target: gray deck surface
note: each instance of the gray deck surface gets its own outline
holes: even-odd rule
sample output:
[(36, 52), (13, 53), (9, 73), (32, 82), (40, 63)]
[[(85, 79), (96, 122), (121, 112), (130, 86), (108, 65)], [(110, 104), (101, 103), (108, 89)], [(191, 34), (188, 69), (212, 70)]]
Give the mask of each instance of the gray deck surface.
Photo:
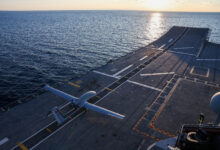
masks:
[[(71, 80), (66, 83), (56, 85), (56, 88), (75, 96), (79, 96), (90, 90), (95, 90), (98, 94), (88, 101), (125, 115), (124, 119), (120, 120), (81, 108), (77, 108), (67, 102), (61, 98), (50, 93), (46, 92), (27, 102), (19, 105), (6, 112), (2, 113), (0, 117), (0, 141), (6, 137), (10, 140), (0, 146), (0, 149), (45, 149), (60, 150), (79, 149), (81, 150), (94, 149), (116, 150), (121, 149), (137, 149), (141, 150), (146, 148), (155, 141), (175, 136), (181, 124), (186, 123), (197, 123), (199, 114), (203, 112), (206, 118), (206, 123), (214, 121), (215, 115), (209, 108), (210, 97), (219, 90), (220, 74), (220, 45), (208, 42), (209, 29), (203, 28), (173, 27), (159, 39), (145, 47), (139, 49), (115, 61), (98, 68), (79, 78)], [(47, 116), (48, 111), (55, 106), (59, 106), (68, 119), (63, 125), (58, 125), (51, 116)]]
[[(212, 111), (209, 107), (210, 100), (212, 96), (213, 95), (220, 90), (220, 88), (215, 86), (203, 83), (201, 83), (180, 78), (174, 91), (170, 93), (171, 95), (166, 98), (167, 103), (166, 103), (164, 108), (155, 123), (155, 126), (165, 131), (175, 134), (178, 132), (179, 128), (181, 128), (182, 124), (198, 124), (198, 117), (201, 112), (206, 116), (204, 124), (205, 123), (212, 123), (215, 119), (217, 115)], [(195, 96), (195, 93), (199, 93), (197, 94)], [(172, 126), (172, 128), (169, 127)]]

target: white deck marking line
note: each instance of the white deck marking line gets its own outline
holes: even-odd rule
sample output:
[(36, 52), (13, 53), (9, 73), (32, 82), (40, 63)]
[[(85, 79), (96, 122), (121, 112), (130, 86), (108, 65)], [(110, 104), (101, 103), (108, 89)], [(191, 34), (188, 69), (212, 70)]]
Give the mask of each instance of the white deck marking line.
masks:
[(107, 76), (113, 78), (120, 79), (118, 78), (120, 77), (111, 75), (101, 72), (93, 70), (95, 71), (92, 72), (102, 75)]
[[(128, 80), (127, 81), (127, 82), (137, 85), (147, 88), (152, 89), (157, 91), (161, 91), (163, 90), (150, 86), (140, 83), (134, 81)], [(117, 77), (100, 72), (96, 71), (94, 72), (105, 76), (106, 76), (118, 79), (118, 77)]]
[(179, 54), (187, 55), (192, 56), (197, 56), (195, 54), (191, 54), (187, 53), (179, 52), (168, 50), (168, 52)]
[(149, 150), (153, 148), (156, 144), (157, 143), (154, 143), (148, 147), (147, 150)]
[(2, 145), (9, 141), (10, 140), (6, 137), (4, 138), (0, 141), (0, 145)]
[(198, 61), (220, 61), (220, 59), (195, 59)]
[(138, 60), (141, 61), (148, 57), (147, 55), (145, 56)]
[(176, 50), (181, 49), (193, 49), (195, 47), (181, 47), (177, 48), (173, 48)]
[(114, 74), (112, 75), (115, 76), (116, 76), (125, 71), (134, 65), (132, 64), (126, 67)]
[(151, 76), (164, 75), (171, 74), (175, 74), (175, 72), (167, 72), (163, 73), (156, 73), (144, 74), (140, 74), (140, 76)]
[(168, 42), (169, 43), (173, 41), (172, 37)]
[(59, 109), (61, 109), (65, 107), (71, 103), (72, 102), (67, 102), (67, 103), (61, 106), (62, 107), (58, 106)]
[(167, 45), (165, 44), (164, 44), (160, 47), (158, 48), (161, 49), (165, 47)]
[(129, 80), (127, 80), (127, 82), (132, 83), (136, 85), (137, 85), (147, 88), (155, 90), (161, 92), (162, 90), (162, 89), (157, 88), (143, 84), (133, 81)]
[(200, 47), (198, 52), (196, 56), (198, 58), (200, 55), (205, 46), (205, 43), (207, 42), (203, 42)]
[[(107, 96), (113, 92), (114, 91), (111, 91), (109, 92), (99, 100), (93, 104), (96, 104), (102, 100)], [(125, 82), (119, 85), (119, 86), (114, 89), (115, 90), (116, 90), (124, 84)]]
[(145, 144), (146, 140), (147, 139), (143, 139), (138, 147), (138, 149), (136, 150), (140, 150), (143, 149), (143, 145)]

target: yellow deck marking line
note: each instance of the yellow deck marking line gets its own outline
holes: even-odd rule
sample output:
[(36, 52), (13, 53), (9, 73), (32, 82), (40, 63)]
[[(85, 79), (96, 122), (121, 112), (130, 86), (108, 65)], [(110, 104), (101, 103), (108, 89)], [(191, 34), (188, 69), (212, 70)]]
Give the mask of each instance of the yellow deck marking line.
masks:
[(48, 128), (45, 129), (50, 133), (53, 132)]
[(76, 81), (77, 84), (81, 84), (82, 82), (82, 80), (80, 80)]
[(29, 149), (20, 142), (18, 142), (18, 146), (23, 150), (27, 150)]
[[(159, 98), (163, 92), (166, 87), (166, 85), (163, 90), (157, 97), (149, 107), (149, 108), (141, 117), (137, 122), (133, 128), (133, 130), (137, 131), (138, 133), (141, 133), (139, 132), (138, 131), (140, 131), (141, 130), (137, 129), (137, 127), (141, 122), (147, 114), (149, 111), (153, 106)], [(154, 126), (154, 123), (159, 116), (158, 113), (157, 113), (155, 117), (158, 116), (157, 117), (156, 119), (154, 118), (150, 124), (149, 126), (153, 129), (159, 132), (169, 136), (171, 137), (176, 136), (166, 131), (159, 129)], [(178, 79), (177, 83), (175, 85), (172, 89), (168, 97), (170, 96), (170, 98), (172, 94), (175, 89), (179, 83), (181, 79)], [(164, 106), (161, 106), (159, 111), (163, 111), (162, 110), (161, 108), (165, 108), (163, 107), (165, 106), (163, 103)], [(153, 139), (157, 139), (159, 138), (153, 137), (153, 138), (149, 136), (149, 137)], [(148, 136), (147, 134), (149, 133), (145, 133), (146, 136)], [(166, 100), (168, 101), (169, 99), (167, 98)], [(142, 135), (144, 135), (143, 133)]]
[(160, 108), (158, 112), (155, 116), (150, 124), (150, 127), (157, 131), (162, 133), (171, 137), (175, 137), (176, 135), (173, 134), (163, 130), (156, 127), (155, 126), (155, 121), (159, 118), (159, 114), (160, 115), (162, 111), (165, 107), (167, 103), (171, 97), (175, 90), (181, 80), (182, 79), (178, 79), (178, 80), (170, 92), (165, 101)]
[(97, 95), (95, 97), (99, 98), (100, 100), (101, 97)]
[(80, 88), (80, 85), (74, 83), (69, 81), (68, 84), (69, 84), (75, 87)]
[(116, 90), (111, 89), (107, 87), (105, 87), (106, 90), (114, 92)]
[(210, 69), (208, 68), (201, 68), (203, 69), (207, 69), (207, 71), (206, 75), (202, 75), (200, 74), (194, 73), (194, 70), (196, 66), (193, 66), (190, 72), (190, 74), (199, 76), (204, 77), (209, 77), (210, 71)]
[(143, 132), (137, 129), (135, 129), (135, 131), (142, 135), (147, 136), (156, 141), (160, 141), (160, 139), (150, 135), (150, 134)]

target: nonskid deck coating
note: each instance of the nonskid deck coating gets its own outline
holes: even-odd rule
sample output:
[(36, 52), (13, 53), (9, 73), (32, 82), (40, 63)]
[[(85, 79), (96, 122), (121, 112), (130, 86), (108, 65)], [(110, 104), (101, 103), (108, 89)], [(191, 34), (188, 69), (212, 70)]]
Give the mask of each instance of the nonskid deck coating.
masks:
[[(164, 109), (161, 108), (161, 113), (155, 121), (155, 126), (163, 130), (175, 135), (178, 131), (182, 124), (198, 124), (198, 117), (200, 113), (204, 113), (205, 117), (204, 123), (210, 123), (214, 121), (217, 115), (212, 111), (209, 107), (210, 100), (213, 95), (220, 90), (220, 88), (217, 86), (212, 85), (207, 83), (198, 82), (185, 79), (179, 78), (179, 80), (176, 84), (176, 87), (170, 95), (166, 98), (165, 103)], [(186, 96), (182, 97), (183, 93)], [(198, 112), (199, 113), (194, 113), (194, 112)], [(179, 117), (174, 117), (174, 116), (178, 116)], [(172, 126), (172, 128), (168, 127)]]
[[(175, 46), (177, 42), (186, 38), (190, 38), (195, 28), (175, 27), (168, 32), (155, 42), (147, 46), (112, 63), (106, 65), (97, 70), (86, 75), (79, 79), (73, 80), (59, 87), (58, 88), (74, 95), (78, 96), (88, 90), (96, 90), (99, 94), (89, 101), (94, 103), (98, 102), (97, 105), (105, 106), (107, 108), (126, 115), (125, 120), (119, 120), (106, 116), (101, 115), (91, 111), (81, 114), (80, 111), (84, 112), (84, 109), (72, 110), (68, 122), (57, 128), (56, 124), (51, 129), (43, 126), (48, 122), (52, 122), (52, 117), (48, 118), (39, 113), (33, 117), (34, 110), (29, 110), (29, 122), (35, 119), (39, 124), (32, 125), (35, 129), (20, 127), (27, 123), (29, 125), (24, 114), (17, 123), (17, 126), (7, 135), (7, 125), (16, 121), (17, 112), (22, 111), (27, 107), (28, 103), (22, 105), (14, 108), (1, 116), (2, 123), (1, 124), (1, 129), (6, 131), (0, 134), (0, 138), (8, 137), (10, 141), (0, 146), (0, 148), (7, 149), (15, 148), (20, 149), (22, 145), (30, 149), (70, 149), (74, 146), (74, 149), (137, 149), (141, 143), (142, 149), (157, 139), (164, 138), (169, 136), (152, 129), (150, 125), (150, 119), (141, 117), (147, 112), (154, 112), (150, 114), (153, 118), (157, 111), (163, 103), (162, 97), (166, 98), (179, 76), (184, 77), (187, 73), (188, 69), (193, 65), (191, 59), (196, 59), (195, 55), (191, 56), (183, 53), (182, 50), (173, 52), (164, 52)], [(64, 104), (66, 101), (49, 93), (46, 93), (41, 96), (42, 100), (33, 100), (29, 102), (29, 107), (39, 106), (44, 102), (44, 112), (54, 106)], [(155, 84), (148, 85), (144, 77), (140, 79), (140, 74), (147, 73), (155, 73), (167, 71), (176, 72), (172, 75), (167, 74), (162, 74), (156, 77), (152, 83), (158, 82)], [(197, 43), (195, 48), (200, 50), (207, 37), (202, 34), (198, 40), (200, 44)], [(160, 64), (166, 64), (169, 66), (172, 64), (172, 60), (176, 60), (179, 65), (167, 68), (166, 65), (159, 68), (152, 63), (157, 62)], [(35, 137), (31, 140), (25, 140), (40, 129), (46, 130), (44, 132)], [(14, 114), (14, 119), (6, 122), (7, 115)], [(63, 111), (68, 112), (72, 107), (68, 103)], [(165, 63), (162, 58), (167, 55), (171, 57), (165, 58)], [(206, 29), (200, 29), (205, 32), (209, 31)], [(146, 80), (151, 81), (152, 76)], [(40, 106), (37, 111), (41, 112)], [(19, 147), (16, 143), (21, 142)], [(19, 127), (20, 122), (24, 123)], [(143, 120), (147, 121), (143, 125)], [(191, 46), (186, 44), (184, 47)], [(48, 105), (51, 100), (53, 103)], [(161, 91), (156, 90), (157, 87)], [(176, 71), (182, 68), (181, 71)]]

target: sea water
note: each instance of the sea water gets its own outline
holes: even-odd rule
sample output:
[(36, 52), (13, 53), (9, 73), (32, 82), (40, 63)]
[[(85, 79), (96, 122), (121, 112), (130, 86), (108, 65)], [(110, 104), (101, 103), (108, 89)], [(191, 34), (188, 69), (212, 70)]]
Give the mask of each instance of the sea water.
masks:
[(59, 82), (64, 82), (72, 78), (77, 77), (86, 73), (90, 70), (101, 66), (107, 63), (110, 59), (114, 60), (150, 43), (158, 38), (173, 26), (205, 27), (211, 29), (210, 41), (220, 43), (220, 13), (185, 13), (155, 12), (133, 11), (28, 11), (24, 12), (8, 11), (0, 11), (0, 106), (2, 106), (19, 99), (33, 94), (46, 84), (53, 84)]

